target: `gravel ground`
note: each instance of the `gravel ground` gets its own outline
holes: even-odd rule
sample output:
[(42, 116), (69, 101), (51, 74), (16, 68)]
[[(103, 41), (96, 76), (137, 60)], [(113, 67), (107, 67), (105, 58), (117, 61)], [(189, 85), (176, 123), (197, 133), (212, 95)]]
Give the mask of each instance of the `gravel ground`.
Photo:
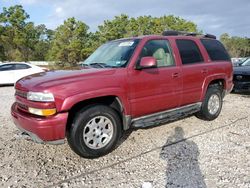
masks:
[(10, 107), (14, 100), (14, 91), (12, 87), (0, 87), (0, 129), (0, 187), (130, 187), (140, 187), (145, 182), (149, 182), (155, 187), (220, 187), (231, 188), (235, 187), (250, 188), (250, 95), (232, 94), (228, 95), (224, 100), (224, 105), (221, 115), (216, 120), (209, 122), (200, 120), (193, 116), (175, 122), (149, 129), (141, 129), (127, 132), (116, 150), (104, 157), (92, 160), (81, 158), (71, 151), (67, 144), (57, 146), (36, 144), (21, 138), (10, 117)]

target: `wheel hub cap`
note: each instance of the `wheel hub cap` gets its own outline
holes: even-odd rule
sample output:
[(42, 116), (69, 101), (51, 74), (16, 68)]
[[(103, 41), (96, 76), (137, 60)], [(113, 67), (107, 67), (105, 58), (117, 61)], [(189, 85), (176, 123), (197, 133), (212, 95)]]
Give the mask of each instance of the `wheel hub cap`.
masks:
[(209, 98), (208, 105), (208, 109), (209, 113), (213, 115), (217, 113), (220, 107), (220, 99), (218, 95), (214, 94)]
[(100, 149), (106, 146), (110, 141), (113, 136), (113, 132), (114, 132), (113, 128), (113, 124), (110, 119), (104, 116), (98, 116), (93, 118), (86, 124), (86, 125), (83, 132), (83, 138), (84, 142), (87, 146), (88, 147), (92, 149)]

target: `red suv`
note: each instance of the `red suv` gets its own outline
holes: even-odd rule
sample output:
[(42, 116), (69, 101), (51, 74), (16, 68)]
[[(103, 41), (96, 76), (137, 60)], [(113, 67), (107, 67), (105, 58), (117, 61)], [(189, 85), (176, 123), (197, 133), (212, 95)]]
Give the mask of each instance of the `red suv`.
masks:
[(211, 35), (197, 36), (193, 33), (182, 33), (174, 31), (167, 31), (161, 36), (154, 35), (115, 40), (102, 45), (87, 59), (83, 62), (81, 70), (67, 71), (57, 71), (45, 72), (28, 76), (18, 81), (15, 86), (16, 91), (15, 95), (16, 101), (12, 107), (12, 116), (17, 127), (24, 133), (29, 135), (35, 142), (57, 144), (64, 143), (66, 137), (71, 148), (80, 156), (91, 158), (101, 156), (111, 151), (115, 146), (123, 131), (133, 127), (141, 128), (165, 123), (170, 120), (177, 119), (182, 116), (193, 114), (205, 120), (213, 120), (219, 116), (222, 106), (222, 100), (226, 92), (230, 92), (233, 86), (232, 81), (232, 64), (228, 54), (222, 44)]

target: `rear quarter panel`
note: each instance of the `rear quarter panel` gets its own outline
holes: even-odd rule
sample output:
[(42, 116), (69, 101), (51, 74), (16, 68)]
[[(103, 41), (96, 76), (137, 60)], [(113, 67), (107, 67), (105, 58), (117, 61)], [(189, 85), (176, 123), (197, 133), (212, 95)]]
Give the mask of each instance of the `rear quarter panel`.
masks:
[(215, 62), (211, 62), (207, 63), (208, 70), (208, 74), (204, 81), (202, 88), (201, 102), (204, 99), (207, 89), (210, 83), (215, 80), (223, 80), (224, 90), (229, 91), (230, 91), (233, 85), (233, 76), (232, 63), (227, 61), (213, 61)]

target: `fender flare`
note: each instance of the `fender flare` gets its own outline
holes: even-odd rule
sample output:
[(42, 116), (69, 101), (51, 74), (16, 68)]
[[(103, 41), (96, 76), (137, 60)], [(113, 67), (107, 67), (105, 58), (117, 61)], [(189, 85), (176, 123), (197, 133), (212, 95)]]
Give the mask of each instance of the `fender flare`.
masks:
[(207, 77), (206, 77), (203, 83), (202, 88), (202, 92), (200, 98), (200, 99), (202, 102), (206, 94), (206, 92), (210, 83), (215, 80), (223, 80), (224, 88), (225, 90), (226, 86), (226, 81), (227, 77), (226, 74), (222, 73), (220, 74), (211, 75)]
[(130, 110), (130, 108), (128, 100), (126, 93), (122, 89), (117, 87), (112, 87), (114, 88), (107, 88), (90, 91), (86, 92), (78, 93), (74, 95), (68, 97), (64, 99), (62, 104), (59, 106), (58, 107), (58, 111), (68, 111), (76, 104), (82, 101), (83, 101), (95, 98), (101, 97), (114, 96), (121, 107), (124, 114), (129, 114)]

